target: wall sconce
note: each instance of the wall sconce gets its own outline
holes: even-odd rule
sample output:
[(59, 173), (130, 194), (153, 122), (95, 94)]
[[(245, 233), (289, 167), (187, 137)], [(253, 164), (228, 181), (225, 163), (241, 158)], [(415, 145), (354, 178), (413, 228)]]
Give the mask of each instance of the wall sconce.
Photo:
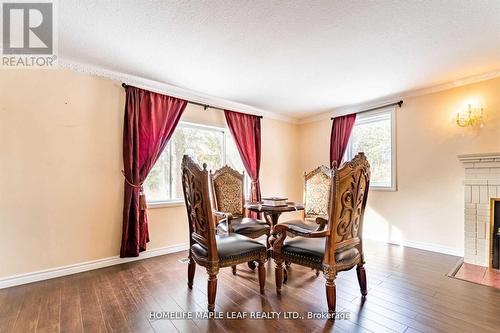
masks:
[(474, 107), (473, 108), (471, 104), (468, 104), (468, 106), (467, 110), (461, 113), (457, 112), (456, 118), (456, 122), (458, 126), (463, 127), (473, 126), (477, 124), (482, 128), (483, 126), (483, 108), (481, 107)]

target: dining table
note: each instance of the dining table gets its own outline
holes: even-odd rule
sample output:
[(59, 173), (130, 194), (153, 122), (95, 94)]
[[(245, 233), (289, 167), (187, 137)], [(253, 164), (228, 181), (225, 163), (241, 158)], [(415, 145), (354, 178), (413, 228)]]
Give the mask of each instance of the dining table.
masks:
[[(275, 206), (265, 205), (261, 202), (248, 202), (245, 204), (245, 208), (250, 211), (263, 214), (266, 221), (271, 227), (272, 231), (274, 227), (277, 224), (282, 213), (289, 212), (304, 210), (304, 205), (292, 202), (287, 202), (286, 205)], [(266, 241), (266, 245), (268, 250), (267, 253), (268, 258), (272, 257), (272, 251), (269, 236)], [(249, 262), (249, 267), (252, 267), (250, 263)]]
[(271, 227), (272, 228), (277, 224), (282, 213), (289, 212), (305, 210), (303, 204), (296, 203), (292, 202), (287, 202), (287, 205), (277, 206), (264, 205), (263, 203), (259, 202), (255, 203), (249, 202), (245, 204), (245, 208), (252, 212), (261, 213), (265, 216), (264, 217)]

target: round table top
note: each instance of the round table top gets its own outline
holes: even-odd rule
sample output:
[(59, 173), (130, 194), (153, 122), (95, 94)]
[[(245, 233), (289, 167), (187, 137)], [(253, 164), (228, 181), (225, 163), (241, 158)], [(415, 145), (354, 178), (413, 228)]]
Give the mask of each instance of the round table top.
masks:
[(294, 203), (292, 202), (288, 202), (286, 206), (285, 205), (281, 206), (272, 206), (264, 205), (261, 203), (252, 203), (250, 202), (245, 204), (245, 208), (246, 208), (251, 211), (258, 212), (289, 212), (293, 211), (304, 210), (304, 206), (301, 204)]

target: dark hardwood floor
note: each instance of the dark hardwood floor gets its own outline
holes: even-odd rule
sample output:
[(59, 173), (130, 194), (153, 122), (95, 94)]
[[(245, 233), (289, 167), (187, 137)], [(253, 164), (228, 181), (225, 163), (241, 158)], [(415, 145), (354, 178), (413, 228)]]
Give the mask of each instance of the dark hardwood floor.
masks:
[[(150, 311), (204, 311), (207, 305), (206, 290), (207, 274), (198, 266), (193, 291), (187, 289), (187, 265), (177, 261), (186, 256), (186, 252), (148, 259), (51, 280), (0, 290), (0, 332), (203, 332), (378, 332), (500, 332), (500, 290), (455, 279), (445, 276), (459, 258), (430, 252), (372, 242), (365, 245), (367, 278), (369, 289), (366, 301), (362, 302), (358, 287), (355, 270), (340, 273), (337, 278), (337, 310), (350, 313), (350, 319), (332, 322), (327, 320), (258, 320), (254, 319), (236, 320), (149, 320)], [(257, 273), (242, 265), (238, 266), (238, 276), (231, 275), (231, 268), (222, 269), (219, 274), (216, 311), (295, 311), (301, 313), (326, 311), (326, 300), (323, 277), (304, 267), (292, 266), (288, 281), (279, 297), (275, 292), (273, 263), (267, 263), (266, 295), (259, 295)]]

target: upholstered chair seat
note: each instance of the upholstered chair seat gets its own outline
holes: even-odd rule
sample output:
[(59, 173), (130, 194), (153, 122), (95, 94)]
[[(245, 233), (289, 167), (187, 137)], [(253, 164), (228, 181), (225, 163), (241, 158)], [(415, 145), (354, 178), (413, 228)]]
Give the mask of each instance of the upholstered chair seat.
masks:
[[(270, 226), (266, 222), (258, 220), (251, 218), (241, 217), (236, 218), (231, 218), (231, 224), (232, 232), (238, 234), (249, 236), (253, 236), (258, 235), (257, 237), (270, 233)], [(223, 221), (218, 226), (218, 234), (228, 234), (228, 224)]]
[[(316, 267), (317, 265), (321, 265), (324, 259), (325, 249), (325, 238), (309, 238), (297, 236), (297, 237), (290, 239), (286, 239), (283, 246), (282, 251), (287, 257), (293, 257), (294, 261), (304, 261), (304, 263), (310, 262), (313, 265), (307, 265)], [(337, 265), (354, 265), (359, 258), (360, 254), (357, 248), (353, 245), (335, 250), (335, 261)]]
[[(256, 241), (244, 236), (236, 234), (224, 234), (222, 235), (217, 235), (216, 238), (217, 251), (220, 265), (225, 266), (229, 266), (234, 262), (245, 262), (245, 260), (251, 260), (257, 256), (266, 253), (266, 246)], [(208, 252), (206, 248), (199, 244), (195, 244), (190, 248), (197, 260), (207, 260), (208, 256)]]

